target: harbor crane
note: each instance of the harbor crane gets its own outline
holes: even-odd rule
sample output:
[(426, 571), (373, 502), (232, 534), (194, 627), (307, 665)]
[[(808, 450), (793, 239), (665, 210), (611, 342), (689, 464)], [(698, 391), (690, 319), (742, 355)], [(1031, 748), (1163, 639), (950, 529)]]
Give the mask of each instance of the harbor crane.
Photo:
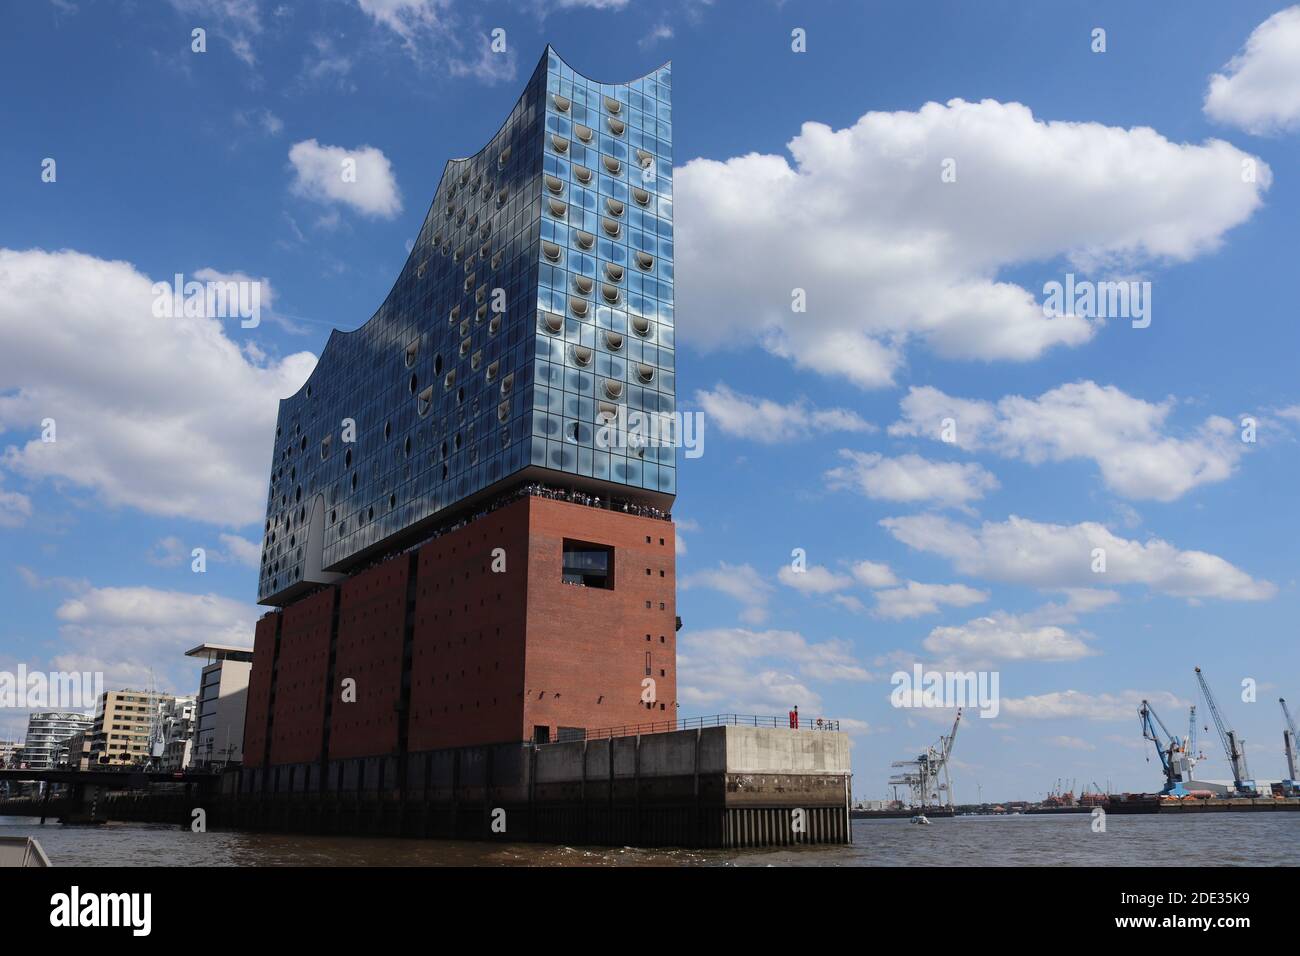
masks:
[(922, 808), (944, 805), (951, 808), (953, 804), (951, 780), (949, 764), (962, 714), (960, 707), (949, 734), (941, 737), (923, 753), (912, 760), (891, 762), (891, 767), (903, 770), (889, 779), (891, 785), (909, 787), (910, 806)]
[(1257, 790), (1255, 782), (1250, 776), (1247, 765), (1245, 750), (1245, 742), (1225, 723), (1199, 665), (1195, 670), (1203, 697), (1213, 719), (1232, 772), (1234, 788), (1237, 794), (1243, 796), (1257, 796)]
[(1280, 698), (1279, 702), (1287, 725), (1283, 732), (1284, 752), (1287, 765), (1287, 779), (1282, 782), (1283, 793), (1287, 796), (1300, 796), (1300, 782), (1297, 778), (1297, 729), (1284, 698)]
[(1189, 794), (1186, 785), (1191, 779), (1191, 765), (1187, 748), (1184, 741), (1172, 735), (1145, 698), (1138, 709), (1144, 738), (1153, 742), (1166, 779), (1160, 794), (1183, 797)]

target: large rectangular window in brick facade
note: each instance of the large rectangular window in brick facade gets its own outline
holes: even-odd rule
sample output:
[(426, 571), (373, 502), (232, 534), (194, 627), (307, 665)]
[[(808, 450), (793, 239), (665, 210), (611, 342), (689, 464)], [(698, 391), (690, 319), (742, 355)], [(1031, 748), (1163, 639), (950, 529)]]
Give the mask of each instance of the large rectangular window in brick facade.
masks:
[(563, 565), (562, 576), (565, 583), (573, 585), (606, 589), (614, 589), (614, 549), (608, 546), (566, 539), (563, 540)]

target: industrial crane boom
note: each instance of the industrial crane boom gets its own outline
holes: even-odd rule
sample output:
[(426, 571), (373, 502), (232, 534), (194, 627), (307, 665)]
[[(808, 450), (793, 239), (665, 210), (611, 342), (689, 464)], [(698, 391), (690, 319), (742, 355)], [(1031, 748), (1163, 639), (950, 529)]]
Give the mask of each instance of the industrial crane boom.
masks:
[(1288, 769), (1288, 779), (1293, 785), (1297, 778), (1297, 773), (1296, 769), (1297, 761), (1296, 749), (1298, 732), (1294, 721), (1287, 706), (1285, 699), (1280, 697), (1279, 701), (1287, 726), (1284, 730), (1284, 748)]
[(1234, 786), (1238, 792), (1254, 793), (1256, 788), (1247, 768), (1245, 752), (1245, 741), (1239, 739), (1233, 730), (1225, 724), (1212, 693), (1200, 668), (1196, 667), (1195, 672), (1204, 698), (1218, 732), (1233, 775)]

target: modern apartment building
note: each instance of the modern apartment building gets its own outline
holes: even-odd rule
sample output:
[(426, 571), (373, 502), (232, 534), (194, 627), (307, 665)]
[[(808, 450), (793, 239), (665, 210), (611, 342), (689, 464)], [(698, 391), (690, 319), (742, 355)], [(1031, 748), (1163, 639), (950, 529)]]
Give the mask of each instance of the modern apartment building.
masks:
[(242, 749), (249, 679), (253, 658), (252, 648), (218, 644), (203, 644), (186, 652), (187, 656), (203, 659), (206, 663), (201, 673), (192, 763), (195, 769), (241, 763)]
[(160, 693), (126, 689), (106, 692), (101, 696), (94, 720), (90, 756), (90, 767), (142, 765), (152, 758), (161, 758), (161, 746), (155, 748), (152, 741), (157, 738), (162, 705), (170, 696)]
[(675, 544), (670, 512), (677, 488), (674, 442), (648, 440), (633, 422), (676, 415), (673, 290), (671, 67), (665, 66), (629, 83), (601, 83), (575, 72), (549, 47), (493, 140), (472, 156), (448, 162), (410, 255), (386, 301), (360, 329), (332, 334), (310, 379), (278, 409), (258, 600), (275, 608), (258, 622), (244, 736), (243, 765), (278, 773), (245, 775), (254, 788), (394, 784), (412, 754), (477, 743), (559, 739), (599, 728), (676, 719)]
[(21, 762), (26, 764), (26, 769), (42, 770), (56, 768), (59, 764), (61, 751), (66, 750), (69, 739), (80, 732), (89, 730), (95, 721), (88, 715), (76, 712), (49, 711), (33, 713), (29, 716), (26, 735), (22, 750)]

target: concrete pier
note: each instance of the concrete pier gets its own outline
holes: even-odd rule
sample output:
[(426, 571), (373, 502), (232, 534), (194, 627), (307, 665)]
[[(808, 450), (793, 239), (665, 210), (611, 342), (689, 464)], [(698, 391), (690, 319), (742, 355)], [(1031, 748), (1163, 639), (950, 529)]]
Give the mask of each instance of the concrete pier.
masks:
[(851, 784), (848, 735), (838, 732), (726, 725), (645, 735), (542, 744), (499, 744), (409, 754), (405, 770), (371, 759), (331, 762), (326, 768), (284, 767), (242, 771), (237, 793), (219, 799), (213, 826), (276, 830), (605, 845), (708, 847), (749, 847), (850, 842), (849, 815)]

